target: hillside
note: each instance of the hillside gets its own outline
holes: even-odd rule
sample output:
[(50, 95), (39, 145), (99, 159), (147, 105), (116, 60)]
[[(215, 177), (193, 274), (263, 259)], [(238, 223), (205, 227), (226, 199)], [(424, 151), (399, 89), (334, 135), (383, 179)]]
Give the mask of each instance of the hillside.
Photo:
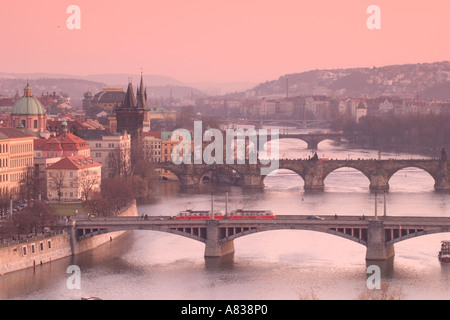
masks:
[[(95, 81), (77, 78), (73, 78), (69, 75), (63, 75), (47, 74), (29, 74), (25, 75), (0, 73), (0, 95), (12, 97), (18, 92), (22, 96), (24, 87), (28, 81), (32, 89), (35, 96), (54, 92), (58, 94), (65, 93), (71, 97), (71, 105), (76, 108), (81, 108), (82, 104), (83, 94), (87, 91), (91, 91), (94, 95), (105, 87), (118, 87), (126, 90), (128, 78), (124, 75), (111, 75), (110, 79), (105, 75), (94, 75), (87, 78), (109, 81), (107, 83), (100, 81)], [(144, 74), (144, 80), (149, 98), (154, 101), (163, 98), (167, 98), (171, 96), (175, 99), (188, 97), (192, 94), (196, 97), (204, 96), (204, 93), (196, 89), (181, 85), (178, 81), (174, 81), (173, 85), (163, 84), (169, 81), (170, 83), (170, 78), (159, 76), (148, 76), (149, 82)], [(133, 76), (133, 83), (136, 89), (139, 82), (140, 76)]]
[(450, 61), (416, 64), (394, 65), (381, 67), (322, 70), (314, 70), (306, 72), (285, 75), (276, 80), (265, 82), (245, 92), (247, 97), (257, 97), (286, 96), (286, 87), (289, 87), (288, 96), (305, 95), (330, 95), (360, 97), (375, 97), (385, 95), (407, 97), (421, 96), (425, 98), (450, 99)]

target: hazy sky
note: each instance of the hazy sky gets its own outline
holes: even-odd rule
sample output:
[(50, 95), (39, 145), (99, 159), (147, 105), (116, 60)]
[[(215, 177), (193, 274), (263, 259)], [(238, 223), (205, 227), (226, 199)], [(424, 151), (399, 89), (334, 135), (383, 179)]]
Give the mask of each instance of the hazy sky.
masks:
[[(97, 73), (117, 73), (136, 74), (143, 68), (144, 73), (167, 75), (186, 82), (205, 81), (245, 81), (264, 82), (285, 74), (325, 68), (367, 67), (397, 64), (450, 60), (450, 0), (419, 1), (415, 0), (248, 0), (124, 0), (116, 1), (94, 0), (0, 0), (0, 72), (47, 72), (83, 75)], [(370, 15), (366, 11), (370, 4), (380, 7), (381, 30), (369, 30), (366, 23)], [(65, 23), (71, 14), (66, 13), (68, 5), (77, 5), (80, 9), (80, 29), (70, 30)]]

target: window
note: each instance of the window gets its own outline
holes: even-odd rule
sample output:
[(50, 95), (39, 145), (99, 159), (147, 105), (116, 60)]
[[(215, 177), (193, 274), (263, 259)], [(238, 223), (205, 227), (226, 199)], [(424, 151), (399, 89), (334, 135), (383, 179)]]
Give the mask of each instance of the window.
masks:
[(39, 243), (40, 251), (43, 251), (44, 250), (44, 246), (43, 242), (41, 242)]
[(33, 126), (36, 130), (37, 128), (37, 120), (34, 120), (33, 122)]
[(34, 254), (35, 252), (35, 244), (32, 244), (31, 247), (31, 253)]
[(48, 245), (48, 249), (52, 248), (51, 247), (51, 240), (48, 240), (47, 245)]
[(25, 246), (22, 247), (23, 256), (26, 256), (27, 254), (27, 247)]

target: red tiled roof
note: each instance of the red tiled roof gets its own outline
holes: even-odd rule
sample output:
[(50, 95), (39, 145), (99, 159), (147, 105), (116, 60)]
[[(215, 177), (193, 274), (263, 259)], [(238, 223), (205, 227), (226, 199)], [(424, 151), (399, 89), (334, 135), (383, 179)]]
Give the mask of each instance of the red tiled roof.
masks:
[(0, 128), (0, 139), (5, 139), (24, 138), (29, 138), (31, 137), (36, 138), (36, 137), (21, 130), (14, 128), (7, 127), (4, 127)]
[(161, 139), (161, 132), (144, 132), (143, 135), (143, 137), (154, 137), (160, 139)]
[(48, 143), (48, 140), (46, 139), (35, 139), (34, 142), (34, 150), (43, 150), (44, 146)]
[(46, 140), (35, 143), (35, 149), (50, 150), (82, 150), (89, 149), (88, 143), (83, 139), (69, 132), (66, 132), (56, 137)]
[(66, 157), (51, 165), (46, 168), (47, 169), (51, 169), (62, 170), (66, 169), (71, 170), (77, 170), (89, 168), (99, 167), (103, 166), (98, 162), (94, 160), (93, 160), (89, 157), (79, 155), (77, 156), (72, 156)]

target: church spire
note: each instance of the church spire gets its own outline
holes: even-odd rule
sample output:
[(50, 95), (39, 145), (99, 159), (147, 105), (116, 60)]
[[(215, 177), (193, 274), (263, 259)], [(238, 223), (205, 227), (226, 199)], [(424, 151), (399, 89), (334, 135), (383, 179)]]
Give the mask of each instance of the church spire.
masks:
[(136, 99), (134, 95), (133, 88), (131, 80), (130, 80), (128, 84), (128, 86), (123, 105), (124, 108), (132, 108), (136, 107), (137, 103), (136, 104)]
[(145, 108), (147, 107), (146, 102), (147, 99), (146, 94), (146, 89), (144, 85), (142, 69), (141, 70), (141, 74), (140, 85), (137, 91), (137, 107), (140, 108)]

